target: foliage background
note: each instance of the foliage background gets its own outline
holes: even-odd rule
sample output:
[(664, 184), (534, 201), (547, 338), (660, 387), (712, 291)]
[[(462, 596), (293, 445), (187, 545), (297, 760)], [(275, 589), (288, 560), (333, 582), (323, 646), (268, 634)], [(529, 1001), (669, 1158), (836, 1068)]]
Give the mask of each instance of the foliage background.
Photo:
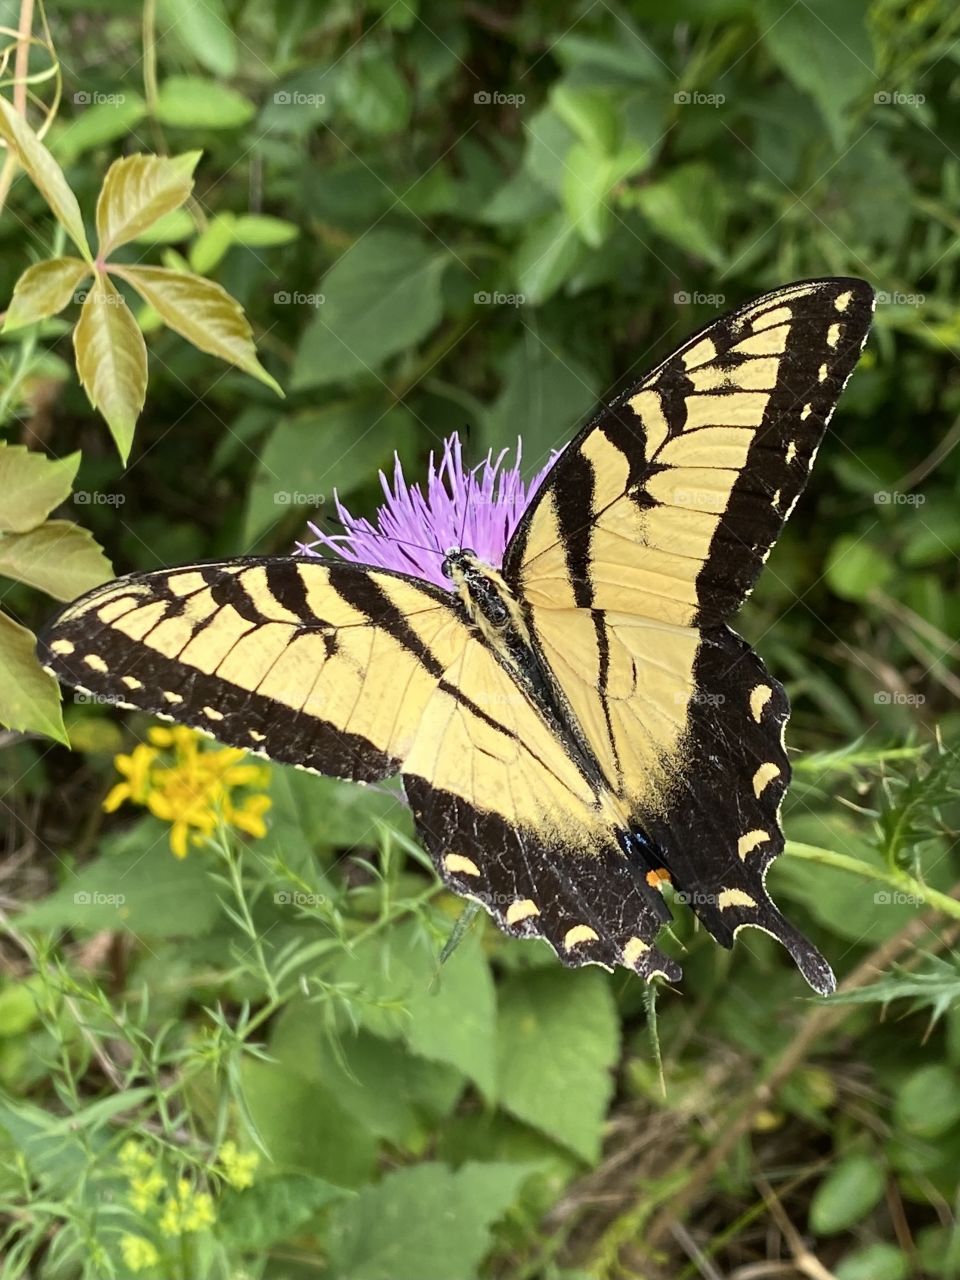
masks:
[[(333, 487), (359, 511), (376, 506), (376, 471), (397, 451), (413, 474), (448, 431), (468, 425), (474, 456), (522, 437), (531, 470), (591, 409), (702, 323), (762, 289), (816, 273), (864, 275), (881, 291), (874, 335), (833, 424), (807, 493), (739, 623), (791, 690), (797, 777), (785, 815), (791, 851), (772, 872), (772, 888), (851, 984), (850, 1002), (819, 1006), (766, 937), (749, 933), (730, 956), (679, 919), (687, 979), (657, 1002), (663, 1089), (642, 990), (622, 973), (563, 972), (545, 948), (510, 943), (477, 919), (441, 971), (437, 958), (461, 905), (438, 893), (396, 798), (271, 769), (269, 833), (244, 845), (227, 831), (178, 862), (159, 818), (102, 814), (116, 753), (145, 738), (147, 723), (75, 701), (64, 709), (73, 752), (24, 733), (2, 737), (0, 789), (9, 848), (0, 877), (4, 923), (0, 1025), (3, 1276), (349, 1277), (353, 1280), (802, 1275), (874, 1280), (959, 1275), (960, 1028), (955, 879), (960, 389), (958, 11), (943, 0), (703, 0), (510, 4), (382, 0), (363, 6), (276, 0), (60, 4), (31, 54), (31, 70), (60, 66), (64, 96), (46, 140), (87, 210), (116, 155), (202, 151), (194, 200), (126, 258), (192, 269), (238, 297), (285, 399), (141, 316), (151, 354), (147, 402), (126, 467), (76, 382), (64, 317), (1, 340), (0, 394), (5, 438), (57, 458), (83, 451), (68, 516), (93, 532), (118, 571), (292, 546), (315, 508), (330, 514)], [(10, 190), (1, 230), (0, 291), (63, 247), (42, 197), (22, 178)], [(4, 608), (34, 629), (51, 607), (34, 589), (5, 580)], [(30, 6), (1, 5), (3, 24), (15, 31)], [(238, 1175), (230, 1141), (256, 1171)], [(174, 1231), (159, 1219), (181, 1197)], [(49, 108), (52, 80), (33, 87)]]

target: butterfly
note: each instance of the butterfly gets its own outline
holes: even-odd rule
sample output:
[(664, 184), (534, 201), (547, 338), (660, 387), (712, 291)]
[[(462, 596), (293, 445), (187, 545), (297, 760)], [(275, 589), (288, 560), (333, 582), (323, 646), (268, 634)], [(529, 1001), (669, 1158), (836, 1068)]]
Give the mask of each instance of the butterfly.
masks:
[(779, 814), (791, 772), (782, 737), (790, 708), (784, 690), (728, 622), (746, 598), (805, 484), (828, 421), (866, 339), (873, 309), (873, 290), (857, 278), (803, 280), (765, 295), (698, 331), (645, 378), (605, 405), (560, 453), (523, 511), (498, 564), (463, 544), (443, 548), (441, 580), (325, 557), (259, 556), (132, 574), (92, 591), (63, 610), (38, 640), (43, 665), (67, 685), (183, 723), (276, 761), (366, 784), (399, 772), (421, 841), (449, 889), (480, 902), (508, 935), (546, 938), (566, 965), (626, 966), (644, 978), (680, 979), (679, 964), (656, 945), (659, 932), (672, 918), (663, 890), (667, 882), (723, 947), (748, 925), (778, 938), (816, 992), (832, 991), (835, 979), (823, 956), (782, 916), (765, 889), (766, 872), (785, 844)]

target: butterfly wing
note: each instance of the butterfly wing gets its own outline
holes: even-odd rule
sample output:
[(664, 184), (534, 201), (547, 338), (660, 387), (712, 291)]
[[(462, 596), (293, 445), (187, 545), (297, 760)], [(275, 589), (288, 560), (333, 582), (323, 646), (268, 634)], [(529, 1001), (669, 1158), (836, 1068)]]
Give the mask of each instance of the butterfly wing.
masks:
[(829, 990), (833, 978), (822, 959), (780, 916), (763, 887), (766, 868), (784, 846), (778, 811), (790, 775), (781, 735), (788, 715), (786, 696), (753, 653), (724, 623), (743, 602), (803, 487), (830, 416), (861, 351), (872, 313), (872, 291), (860, 280), (805, 281), (765, 296), (698, 333), (646, 378), (601, 412), (562, 453), (519, 525), (504, 562), (504, 577), (522, 600), (535, 643), (605, 775), (642, 829), (656, 841), (676, 887), (719, 941), (730, 946), (735, 930), (747, 923), (767, 929), (786, 944), (813, 986)]
[[(678, 966), (651, 946), (664, 911), (639, 870), (620, 857), (616, 828), (598, 791), (535, 706), (467, 623), (454, 596), (425, 583), (383, 571), (291, 558), (256, 558), (132, 575), (96, 589), (65, 609), (40, 637), (42, 663), (63, 682), (118, 703), (164, 716), (276, 760), (329, 775), (369, 782), (401, 770), (420, 836), (449, 887), (481, 902), (509, 934), (545, 937), (566, 963), (625, 963), (640, 973), (679, 977)], [(564, 875), (564, 867), (581, 867), (582, 874)]]

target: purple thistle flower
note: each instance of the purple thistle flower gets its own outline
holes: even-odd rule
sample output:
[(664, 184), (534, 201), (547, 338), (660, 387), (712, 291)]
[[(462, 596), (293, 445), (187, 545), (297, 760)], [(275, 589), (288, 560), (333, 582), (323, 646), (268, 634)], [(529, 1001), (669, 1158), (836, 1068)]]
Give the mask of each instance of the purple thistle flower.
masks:
[(381, 470), (379, 475), (386, 502), (378, 509), (374, 523), (351, 515), (334, 492), (337, 515), (345, 532), (330, 535), (312, 523), (308, 524), (316, 541), (298, 544), (298, 553), (315, 556), (324, 548), (351, 562), (407, 573), (449, 590), (454, 586), (441, 570), (446, 553), (453, 548), (470, 548), (481, 561), (499, 569), (506, 547), (530, 501), (558, 455), (558, 450), (527, 484), (521, 476), (521, 442), (518, 438), (515, 461), (506, 466), (507, 448), (494, 457), (492, 451), (474, 468), (465, 470), (458, 433), (454, 433), (445, 441), (439, 466), (432, 452), (429, 459), (425, 493), (419, 482), (408, 486), (396, 454), (392, 484)]

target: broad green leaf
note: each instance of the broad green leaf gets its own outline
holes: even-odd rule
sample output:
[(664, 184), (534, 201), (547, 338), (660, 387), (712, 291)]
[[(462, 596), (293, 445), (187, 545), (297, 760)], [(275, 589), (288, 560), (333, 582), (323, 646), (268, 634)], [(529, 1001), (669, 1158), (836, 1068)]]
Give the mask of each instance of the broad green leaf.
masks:
[(662, 180), (640, 187), (636, 194), (637, 207), (658, 233), (683, 250), (699, 257), (716, 267), (723, 267), (726, 257), (723, 241), (726, 213), (726, 199), (717, 175), (711, 167), (701, 162), (694, 162), (674, 169)]
[(563, 66), (571, 68), (585, 80), (595, 83), (659, 82), (672, 76), (670, 68), (648, 43), (619, 16), (615, 40), (579, 34), (579, 24), (558, 39), (551, 50)]
[(237, 128), (248, 122), (255, 114), (255, 106), (240, 93), (211, 79), (177, 75), (168, 77), (160, 86), (157, 107), (157, 117), (162, 124), (185, 129), (226, 129)]
[(26, 269), (16, 282), (12, 299), (3, 324), (3, 332), (7, 333), (58, 313), (72, 301), (78, 285), (92, 272), (88, 263), (74, 257), (58, 257), (34, 264)]
[(191, 244), (188, 257), (190, 269), (203, 276), (212, 271), (219, 263), (234, 243), (233, 230), (235, 215), (227, 211), (209, 220), (207, 225)]
[(569, 150), (564, 186), (564, 201), (566, 209), (586, 243), (594, 249), (599, 248), (608, 235), (613, 223), (613, 212), (607, 199), (615, 187), (632, 173), (645, 167), (649, 158), (649, 151), (634, 144), (614, 156), (604, 156), (585, 144), (576, 144)]
[(85, 300), (73, 337), (79, 378), (93, 407), (100, 410), (107, 422), (124, 463), (128, 460), (136, 422), (144, 404), (147, 381), (147, 353), (143, 337), (122, 296), (109, 278), (98, 272)]
[(165, 36), (172, 34), (181, 45), (208, 70), (223, 78), (232, 78), (237, 72), (237, 40), (232, 29), (224, 0), (162, 0), (161, 11), (165, 19)]
[(594, 408), (599, 387), (597, 371), (582, 364), (568, 352), (541, 338), (533, 327), (526, 327), (504, 361), (502, 391), (485, 416), (482, 432), (482, 448), (513, 447), (521, 422), (524, 469), (528, 474), (546, 463), (552, 450), (562, 447), (579, 421)]
[[(200, 849), (181, 861), (172, 854), (169, 843), (169, 825), (151, 817), (145, 817), (102, 846), (105, 851), (74, 873), (68, 873), (59, 888), (18, 916), (19, 927), (44, 930), (66, 928), (89, 936), (103, 929), (128, 929), (143, 939), (192, 938), (206, 936), (221, 916), (217, 888)], [(75, 700), (82, 702), (85, 695), (75, 694)]]
[(232, 235), (235, 243), (249, 247), (271, 247), (291, 243), (299, 237), (300, 229), (295, 223), (272, 216), (247, 214), (235, 217), (232, 226)]
[(399, 786), (385, 783), (377, 787), (360, 787), (348, 781), (306, 774), (292, 767), (274, 766), (271, 790), (273, 805), (270, 812), (269, 844), (281, 851), (288, 862), (293, 849), (311, 850), (319, 846), (366, 848), (377, 847), (380, 837), (380, 823), (413, 838), (412, 820), (409, 808)]
[(474, 1280), (481, 1262), (492, 1245), (490, 1229), (514, 1202), (533, 1167), (527, 1164), (469, 1163), (454, 1172), (442, 1164), (426, 1163), (388, 1173), (378, 1185), (363, 1187), (356, 1197), (335, 1207), (331, 1219), (328, 1257), (332, 1280), (460, 1280)]
[(860, 601), (868, 599), (875, 591), (880, 590), (888, 583), (893, 575), (895, 567), (891, 559), (867, 538), (851, 534), (843, 534), (835, 540), (828, 554), (824, 576), (828, 586), (837, 595), (847, 600)]
[(566, 169), (566, 156), (577, 136), (552, 107), (544, 107), (523, 124), (527, 142), (523, 165), (539, 184), (559, 197), (562, 192)]
[(328, 407), (280, 419), (261, 448), (248, 496), (243, 538), (249, 544), (272, 525), (288, 518), (291, 510), (297, 510), (304, 521), (324, 508), (332, 513), (334, 489), (343, 498), (370, 480), (375, 468), (388, 468), (394, 453), (409, 454), (415, 446), (416, 425), (410, 414), (399, 405), (384, 412), (382, 402), (369, 400), (334, 404)]
[(344, 1189), (312, 1175), (289, 1173), (276, 1176), (258, 1176), (254, 1185), (239, 1191), (227, 1189), (217, 1204), (217, 1228), (234, 1248), (262, 1253), (274, 1245), (290, 1239), (322, 1208), (345, 1195)]
[(98, 198), (96, 216), (99, 239), (98, 253), (103, 260), (118, 247), (133, 240), (144, 233), (159, 219), (180, 207), (190, 195), (193, 185), (193, 172), (202, 152), (194, 151), (173, 157), (139, 154), (122, 157), (113, 162), (107, 172)]
[(59, 600), (69, 601), (113, 577), (112, 567), (88, 530), (69, 521), (52, 520), (26, 532), (0, 534), (0, 574), (41, 590)]
[[(378, 370), (388, 357), (415, 346), (438, 326), (443, 314), (442, 278), (451, 256), (439, 243), (428, 244), (415, 234), (391, 230), (373, 230), (348, 249), (326, 275), (319, 290), (320, 303), (302, 335), (293, 372), (293, 385), (299, 390)], [(284, 293), (290, 305), (296, 305), (297, 293)]]
[(511, 976), (500, 988), (498, 1035), (498, 1097), (501, 1105), (520, 1119), (533, 1125), (590, 1162), (598, 1157), (606, 1112), (613, 1090), (612, 1070), (619, 1053), (619, 1021), (605, 976), (596, 970), (562, 971), (552, 968)]
[(59, 165), (25, 120), (4, 97), (0, 94), (0, 134), (15, 153), (25, 171), (46, 201), (57, 219), (87, 261), (93, 261), (86, 235), (78, 202)]
[(127, 138), (147, 113), (146, 104), (138, 94), (125, 90), (124, 92), (86, 106), (75, 116), (52, 130), (50, 136), (50, 149), (63, 164), (69, 165), (86, 152), (121, 138)]
[(518, 290), (531, 305), (538, 306), (549, 299), (573, 273), (583, 259), (585, 246), (576, 226), (565, 211), (558, 211), (532, 224), (516, 249), (513, 264), (513, 274)]
[(357, 46), (353, 56), (345, 62), (337, 84), (338, 100), (343, 110), (364, 133), (374, 135), (398, 134), (408, 126), (412, 104), (410, 90), (405, 79), (386, 53)]
[(881, 1241), (876, 1241), (848, 1254), (838, 1263), (833, 1265), (832, 1273), (836, 1280), (906, 1280), (911, 1273), (910, 1263), (902, 1250), (891, 1244)]
[(848, 0), (838, 5), (829, 0), (802, 0), (801, 4), (787, 0), (764, 0), (759, 9), (759, 28), (766, 48), (788, 77), (816, 103), (839, 151), (853, 122), (846, 119), (846, 109), (858, 96), (876, 86), (873, 49), (868, 28), (869, 0)]
[(187, 210), (180, 208), (165, 215), (135, 238), (135, 243), (146, 244), (176, 244), (191, 237), (197, 229), (194, 219)]
[(610, 95), (598, 90), (575, 89), (560, 81), (553, 88), (550, 95), (551, 104), (558, 115), (579, 138), (589, 151), (597, 157), (612, 155), (616, 149), (619, 129), (616, 108)]
[(40, 453), (29, 451), (24, 445), (0, 445), (0, 532), (24, 532), (41, 524), (48, 514), (68, 497), (81, 460), (81, 452), (75, 452), (60, 459), (51, 459)]
[(167, 325), (199, 349), (238, 367), (282, 395), (282, 389), (258, 361), (251, 328), (239, 303), (218, 284), (199, 276), (158, 267), (125, 266), (114, 269), (119, 276), (130, 283), (162, 318)]
[(68, 740), (63, 723), (57, 681), (40, 667), (35, 650), (36, 641), (31, 632), (0, 611), (0, 724), (16, 731), (45, 734), (68, 746)]
[(924, 1138), (938, 1138), (960, 1121), (960, 1075), (944, 1063), (932, 1063), (917, 1068), (904, 1081), (897, 1092), (894, 1108), (895, 1121), (901, 1130)]
[(862, 1221), (882, 1199), (886, 1180), (884, 1168), (876, 1159), (866, 1155), (850, 1155), (840, 1160), (818, 1186), (810, 1204), (809, 1225), (811, 1232), (818, 1235), (827, 1235), (845, 1231)]
[(376, 1155), (376, 1141), (370, 1131), (343, 1108), (331, 1090), (284, 1063), (247, 1059), (241, 1072), (247, 1105), (278, 1172), (313, 1175), (341, 1187), (356, 1187), (371, 1178)]

